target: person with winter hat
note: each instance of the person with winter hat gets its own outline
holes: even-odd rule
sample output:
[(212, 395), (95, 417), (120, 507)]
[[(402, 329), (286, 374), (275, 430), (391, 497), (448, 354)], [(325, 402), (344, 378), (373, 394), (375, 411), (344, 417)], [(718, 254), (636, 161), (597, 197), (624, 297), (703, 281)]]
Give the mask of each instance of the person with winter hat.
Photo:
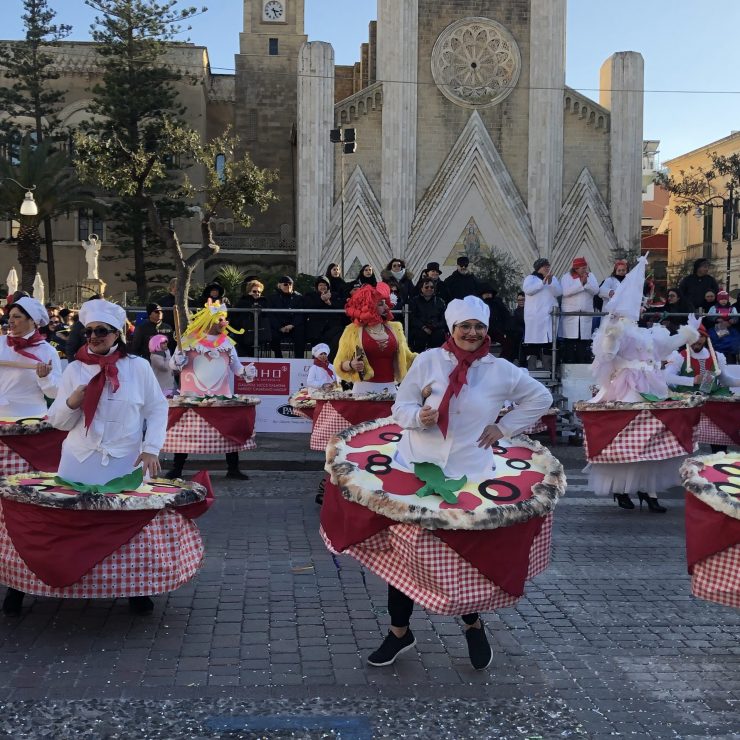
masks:
[(552, 274), (550, 262), (547, 258), (539, 258), (534, 262), (532, 274), (524, 279), (522, 289), (525, 295), (524, 312), (525, 329), (523, 342), (529, 368), (535, 370), (538, 359), (547, 365), (550, 359), (549, 354), (553, 337), (553, 321), (551, 315), (553, 308), (558, 307), (558, 298), (563, 294), (559, 280)]
[(49, 324), (48, 313), (42, 304), (34, 298), (23, 296), (13, 302), (8, 312), (8, 333), (0, 337), (0, 417), (18, 417), (45, 416), (47, 408), (45, 397), (55, 399), (62, 374), (58, 353), (42, 336), (38, 329)]
[[(561, 277), (562, 295), (561, 307), (563, 314), (571, 312), (585, 312), (592, 313), (594, 308), (594, 297), (599, 293), (599, 285), (595, 275), (591, 273), (586, 258), (577, 256), (572, 262), (571, 270)], [(593, 317), (589, 315), (580, 316), (576, 315), (568, 316), (564, 315), (561, 320), (561, 335), (563, 339), (563, 363), (589, 363), (589, 349), (592, 333)]]

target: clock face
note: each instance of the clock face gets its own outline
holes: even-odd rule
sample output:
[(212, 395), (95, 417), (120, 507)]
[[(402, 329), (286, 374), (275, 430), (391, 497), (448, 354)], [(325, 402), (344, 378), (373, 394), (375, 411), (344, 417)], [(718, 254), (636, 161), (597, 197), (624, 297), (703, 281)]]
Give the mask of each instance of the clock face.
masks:
[(270, 0), (263, 5), (263, 20), (270, 22), (275, 22), (284, 20), (285, 11), (284, 8), (283, 3), (278, 0)]

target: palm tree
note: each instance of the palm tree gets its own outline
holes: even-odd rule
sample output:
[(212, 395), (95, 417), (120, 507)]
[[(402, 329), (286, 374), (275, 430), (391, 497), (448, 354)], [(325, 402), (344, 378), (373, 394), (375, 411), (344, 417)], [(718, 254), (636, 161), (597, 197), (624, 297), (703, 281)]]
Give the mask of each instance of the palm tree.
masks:
[[(37, 146), (29, 137), (25, 137), (20, 148), (17, 165), (4, 158), (0, 158), (0, 214), (7, 218), (19, 221), (20, 227), (16, 240), (21, 273), (20, 289), (31, 292), (41, 254), (41, 235), (38, 229), (46, 217), (54, 218), (80, 208), (85, 208), (100, 212), (105, 207), (80, 182), (67, 154), (56, 149), (53, 142), (47, 138)], [(35, 186), (34, 196), (38, 209), (37, 216), (19, 216), (19, 206), (24, 194), (17, 185), (7, 180), (2, 183), (2, 178), (11, 178), (26, 186)]]

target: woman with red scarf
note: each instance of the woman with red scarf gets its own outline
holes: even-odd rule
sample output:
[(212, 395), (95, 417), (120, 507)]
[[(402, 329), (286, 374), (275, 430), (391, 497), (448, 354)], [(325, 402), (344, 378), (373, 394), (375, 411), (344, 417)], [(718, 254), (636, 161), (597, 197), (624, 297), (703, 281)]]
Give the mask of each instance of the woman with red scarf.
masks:
[[(487, 335), (490, 309), (480, 298), (468, 296), (463, 300), (452, 300), (446, 309), (445, 317), (451, 336), (442, 347), (425, 351), (416, 358), (399, 389), (393, 409), (393, 420), (407, 431), (398, 446), (397, 461), (409, 469), (419, 463), (434, 463), (450, 480), (466, 476), (471, 479), (496, 477), (492, 447), (503, 437), (509, 437), (534, 424), (551, 405), (553, 397), (544, 386), (514, 365), (489, 353), (490, 339)], [(391, 621), (390, 631), (381, 646), (367, 660), (372, 665), (381, 666), (393, 663), (398, 655), (411, 648), (416, 643), (408, 624), (414, 605), (413, 599), (389, 584), (388, 608)], [(491, 663), (492, 655), (479, 614), (462, 615), (471, 663), (476, 670), (485, 668)], [(507, 399), (517, 404), (513, 411), (496, 421)]]
[(338, 382), (338, 381), (333, 365), (329, 363), (328, 356), (330, 349), (329, 345), (325, 343), (320, 343), (312, 347), (311, 352), (314, 359), (307, 376), (306, 386), (310, 388), (332, 389)]
[(47, 409), (45, 397), (55, 398), (62, 374), (58, 354), (39, 332), (39, 328), (47, 325), (49, 321), (47, 311), (38, 300), (25, 296), (12, 303), (8, 316), (9, 334), (0, 337), (0, 417), (22, 417), (45, 416)]
[(75, 359), (64, 371), (56, 400), (48, 411), (51, 425), (69, 432), (62, 448), (59, 476), (68, 481), (86, 484), (105, 484), (112, 480), (127, 475), (140, 465), (145, 475), (156, 476), (160, 473), (159, 452), (165, 440), (168, 411), (168, 405), (149, 363), (141, 358), (129, 356), (121, 336), (125, 328), (126, 315), (123, 308), (101, 299), (84, 302), (78, 316), (85, 327), (87, 343), (76, 352)]

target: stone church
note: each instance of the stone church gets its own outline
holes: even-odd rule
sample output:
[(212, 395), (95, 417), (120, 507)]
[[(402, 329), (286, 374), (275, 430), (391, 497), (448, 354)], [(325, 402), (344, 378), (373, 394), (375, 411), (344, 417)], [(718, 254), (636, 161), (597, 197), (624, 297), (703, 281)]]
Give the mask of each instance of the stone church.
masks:
[[(637, 52), (616, 53), (602, 65), (599, 103), (565, 86), (566, 0), (380, 0), (357, 65), (337, 67), (330, 43), (308, 40), (304, 32), (304, 0), (244, 0), (243, 28), (233, 74), (213, 74), (205, 47), (183, 44), (173, 46), (170, 62), (189, 72), (179, 91), (188, 121), (207, 139), (218, 135), (231, 124), (258, 166), (278, 169), (277, 202), (245, 232), (226, 215), (215, 224), (222, 251), (198, 278), (204, 281), (224, 262), (236, 262), (249, 271), (322, 273), (330, 262), (343, 262), (349, 276), (367, 261), (380, 271), (393, 257), (402, 257), (416, 274), (429, 260), (453, 267), (458, 253), (491, 247), (511, 253), (527, 273), (537, 256), (549, 256), (556, 272), (564, 272), (574, 255), (585, 255), (600, 279), (611, 271), (613, 250), (637, 250), (640, 241), (643, 102), (643, 59)], [(107, 238), (109, 229), (90, 214), (78, 213), (56, 220), (57, 284), (71, 284), (84, 277), (85, 263), (79, 240), (94, 230), (103, 238), (100, 273), (114, 296), (132, 287), (123, 277), (126, 267)], [(100, 78), (93, 43), (66, 42), (55, 48), (61, 79), (54, 83), (67, 92), (60, 127), (74, 128), (86, 115), (91, 88)], [(331, 129), (355, 129), (357, 153), (343, 154), (343, 145), (330, 142)], [(196, 248), (199, 225), (194, 218), (177, 226), (186, 247)], [(5, 275), (14, 260), (10, 250), (0, 250), (0, 275)], [(12, 236), (12, 222), (0, 237)]]

